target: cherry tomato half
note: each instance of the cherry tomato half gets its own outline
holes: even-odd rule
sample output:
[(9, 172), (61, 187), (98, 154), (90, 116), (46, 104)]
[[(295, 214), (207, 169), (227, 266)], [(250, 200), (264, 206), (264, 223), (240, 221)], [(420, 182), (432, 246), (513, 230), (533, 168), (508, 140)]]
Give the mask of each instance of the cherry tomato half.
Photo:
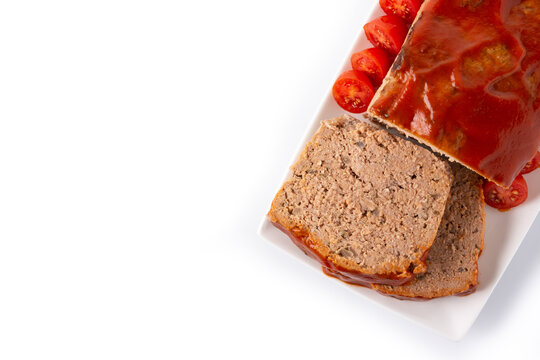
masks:
[(531, 172), (540, 167), (540, 152), (537, 152), (533, 159), (528, 162), (521, 171), (520, 174), (526, 174)]
[(502, 210), (507, 210), (519, 205), (525, 201), (528, 195), (528, 187), (526, 182), (522, 175), (519, 175), (508, 189), (501, 187), (490, 181), (485, 182), (483, 187), (485, 202), (490, 206)]
[(370, 81), (367, 76), (354, 70), (350, 70), (342, 74), (336, 81), (333, 87), (333, 96), (340, 107), (349, 112), (354, 113), (360, 113), (365, 111), (374, 95), (374, 90)]
[(411, 23), (413, 22), (423, 1), (424, 0), (379, 0), (379, 3), (384, 12), (389, 15), (394, 15), (398, 16), (406, 21), (406, 22)]
[(365, 73), (372, 81), (375, 86), (379, 86), (386, 75), (392, 63), (392, 59), (385, 50), (378, 48), (371, 48), (353, 54), (351, 57), (352, 68), (357, 71)]
[(406, 23), (400, 18), (394, 15), (385, 15), (374, 20), (364, 25), (364, 29), (367, 39), (375, 46), (386, 50), (393, 55), (397, 55), (399, 52), (407, 34), (408, 29)]

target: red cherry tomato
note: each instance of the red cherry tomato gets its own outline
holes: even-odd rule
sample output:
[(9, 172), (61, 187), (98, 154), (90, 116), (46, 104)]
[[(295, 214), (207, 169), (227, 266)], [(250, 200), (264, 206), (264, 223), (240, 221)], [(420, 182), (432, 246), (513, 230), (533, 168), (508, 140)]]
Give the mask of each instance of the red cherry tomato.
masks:
[(540, 152), (537, 152), (536, 154), (531, 161), (528, 162), (521, 171), (520, 174), (526, 174), (531, 172), (540, 167)]
[(486, 181), (483, 188), (485, 201), (489, 206), (502, 210), (507, 210), (519, 205), (525, 201), (528, 195), (528, 189), (527, 184), (522, 175), (519, 175), (508, 189), (501, 187), (490, 181)]
[(354, 70), (365, 73), (372, 81), (374, 85), (379, 86), (386, 75), (392, 63), (392, 59), (385, 50), (377, 48), (371, 48), (353, 54), (351, 57), (351, 63)]
[(393, 55), (397, 55), (401, 48), (407, 34), (408, 29), (406, 23), (400, 18), (394, 15), (385, 15), (374, 20), (364, 25), (364, 29), (367, 39), (375, 46), (386, 50)]
[(360, 113), (365, 111), (374, 95), (374, 90), (372, 85), (367, 76), (354, 70), (350, 70), (342, 74), (336, 81), (333, 87), (333, 96), (340, 107), (349, 112), (354, 113)]
[(389, 15), (394, 15), (398, 16), (406, 21), (406, 22), (411, 23), (413, 22), (423, 1), (424, 0), (379, 0), (379, 3), (384, 12)]

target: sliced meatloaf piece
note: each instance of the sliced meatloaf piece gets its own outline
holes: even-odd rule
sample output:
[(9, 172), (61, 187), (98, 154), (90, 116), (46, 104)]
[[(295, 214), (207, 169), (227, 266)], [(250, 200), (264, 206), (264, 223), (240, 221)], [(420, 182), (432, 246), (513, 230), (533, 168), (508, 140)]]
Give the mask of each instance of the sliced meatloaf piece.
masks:
[(423, 274), (418, 275), (413, 281), (401, 286), (372, 285), (376, 290), (384, 294), (403, 299), (429, 299), (452, 295), (464, 295), (474, 292), (478, 283), (478, 267), (477, 262), (483, 248), (484, 230), (484, 202), (482, 188), (482, 179), (475, 173), (458, 164), (452, 164), (454, 179), (449, 200), (435, 240), (427, 258), (427, 271)]
[(428, 150), (352, 117), (346, 115), (339, 118), (323, 121), (321, 127), (306, 146), (296, 163), (291, 168), (292, 174), (276, 195), (268, 215), (271, 222), (288, 235), (308, 255), (318, 260), (326, 273), (350, 283), (368, 286), (372, 283), (385, 284), (403, 284), (412, 279), (415, 274), (424, 272), (427, 253), (435, 238), (445, 207), (452, 181), (451, 171), (447, 162), (440, 159)]

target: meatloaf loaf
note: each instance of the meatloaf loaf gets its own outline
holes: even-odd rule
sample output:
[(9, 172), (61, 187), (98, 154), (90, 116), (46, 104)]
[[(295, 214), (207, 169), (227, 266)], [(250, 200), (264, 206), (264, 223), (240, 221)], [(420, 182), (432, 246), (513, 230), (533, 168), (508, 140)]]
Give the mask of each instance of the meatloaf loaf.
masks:
[(478, 282), (478, 259), (483, 248), (484, 228), (484, 220), (485, 216), (481, 177), (475, 173), (454, 162), (452, 166), (454, 178), (449, 200), (435, 240), (430, 250), (427, 260), (427, 271), (423, 274), (419, 274), (413, 281), (401, 286), (373, 285), (374, 289), (384, 294), (403, 299), (429, 299), (452, 295), (464, 295), (472, 293), (476, 289)]
[(368, 113), (378, 121), (402, 131), (502, 186), (508, 187), (523, 167), (536, 154), (540, 141), (540, 0), (425, 0), (399, 55), (368, 108)]
[(323, 121), (320, 128), (304, 149), (296, 163), (292, 166), (290, 178), (286, 181), (275, 197), (268, 215), (270, 221), (289, 236), (305, 253), (319, 261), (326, 273), (350, 283), (368, 286), (376, 284), (401, 285), (411, 280), (415, 275), (425, 271), (425, 259), (437, 233), (449, 194), (452, 181), (451, 169), (446, 161), (440, 159), (428, 150), (352, 117), (346, 115), (339, 118)]

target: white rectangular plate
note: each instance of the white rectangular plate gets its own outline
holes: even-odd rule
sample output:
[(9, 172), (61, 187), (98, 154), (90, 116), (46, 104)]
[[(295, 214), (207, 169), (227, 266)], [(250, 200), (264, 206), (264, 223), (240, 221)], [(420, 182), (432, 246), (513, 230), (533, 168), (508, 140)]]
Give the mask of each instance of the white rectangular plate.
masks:
[[(453, 340), (460, 340), (472, 325), (481, 311), (540, 211), (540, 171), (525, 175), (529, 188), (529, 197), (525, 203), (508, 212), (502, 213), (486, 206), (486, 229), (484, 250), (479, 261), (479, 286), (476, 292), (471, 295), (463, 297), (446, 297), (425, 302), (403, 301), (381, 295), (370, 289), (346, 284), (329, 278), (329, 281), (337, 281), (356, 293), (398, 314)], [(293, 244), (287, 236), (276, 228), (264, 217), (258, 232), (261, 236), (286, 252), (319, 272), (321, 271), (320, 264), (308, 257)], [(306, 144), (318, 128), (321, 121), (342, 115), (344, 111), (336, 105), (332, 97), (331, 86), (289, 165), (293, 164)], [(340, 70), (336, 75), (350, 69), (349, 60), (353, 52), (371, 47), (361, 29)], [(375, 1), (375, 6), (366, 22), (384, 14)], [(288, 169), (283, 178), (283, 182), (289, 177)]]

